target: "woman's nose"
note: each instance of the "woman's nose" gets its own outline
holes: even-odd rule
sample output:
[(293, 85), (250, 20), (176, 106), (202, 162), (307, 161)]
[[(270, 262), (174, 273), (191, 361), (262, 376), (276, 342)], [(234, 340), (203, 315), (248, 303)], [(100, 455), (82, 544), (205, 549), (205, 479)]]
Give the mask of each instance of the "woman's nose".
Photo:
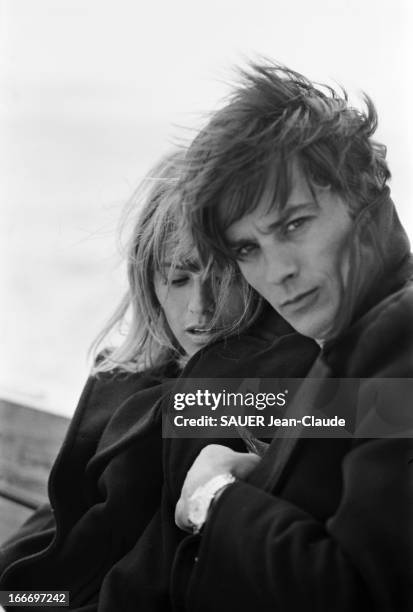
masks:
[(193, 286), (188, 307), (189, 311), (195, 314), (211, 314), (214, 309), (214, 301), (211, 284), (206, 280), (198, 280)]

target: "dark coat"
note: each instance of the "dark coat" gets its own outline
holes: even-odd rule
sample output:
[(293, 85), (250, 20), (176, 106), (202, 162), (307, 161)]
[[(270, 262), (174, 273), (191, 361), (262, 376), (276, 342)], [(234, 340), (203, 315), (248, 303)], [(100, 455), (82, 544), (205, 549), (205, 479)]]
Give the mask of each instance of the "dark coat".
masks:
[[(187, 471), (201, 448), (215, 440), (161, 440), (161, 398), (172, 384), (154, 375), (122, 375), (118, 374), (89, 379), (50, 477), (49, 492), (51, 506), (42, 508), (0, 551), (0, 588), (4, 590), (69, 590), (72, 610), (108, 612), (135, 610), (162, 612), (170, 608), (169, 587), (171, 568), (177, 546), (185, 536), (174, 524), (174, 510)], [(239, 376), (274, 376), (276, 372), (285, 377), (305, 375), (318, 352), (314, 343), (294, 333), (278, 318), (268, 311), (264, 335), (253, 329), (248, 334), (207, 348), (194, 357), (189, 367), (196, 363), (205, 378), (218, 368), (219, 376), (232, 376), (235, 370)], [(240, 450), (246, 450), (241, 440), (218, 440)]]
[[(127, 541), (132, 530), (136, 539), (159, 505), (162, 480), (161, 445), (156, 414), (152, 409), (163, 392), (161, 382), (158, 376), (134, 375), (101, 375), (88, 380), (64, 442), (52, 470), (49, 481), (49, 494), (51, 506), (41, 508), (1, 550), (0, 566), (2, 574), (1, 583), (3, 589), (70, 589), (72, 598), (86, 599), (99, 588), (104, 574), (128, 548)], [(151, 472), (134, 468), (143, 464), (144, 457), (150, 457)], [(125, 502), (129, 495), (133, 501), (139, 497), (141, 488), (145, 494), (145, 503)], [(131, 463), (133, 477), (129, 479), (123, 475), (126, 461)]]
[[(412, 439), (398, 437), (377, 439), (312, 439), (301, 437), (274, 439), (262, 461), (246, 482), (238, 482), (228, 487), (213, 506), (201, 536), (188, 536), (180, 545), (174, 567), (172, 586), (174, 609), (201, 612), (237, 611), (300, 612), (307, 610), (322, 612), (386, 611), (391, 612), (412, 610), (413, 558), (411, 476), (407, 473), (413, 462)], [(347, 292), (347, 301), (341, 313), (339, 337), (325, 346), (296, 396), (290, 415), (310, 414), (318, 408), (317, 403), (331, 378), (361, 378), (357, 396), (353, 398), (367, 417), (374, 416), (377, 407), (368, 387), (373, 378), (413, 378), (413, 287), (411, 283), (412, 266), (408, 251), (408, 243), (389, 199), (383, 198), (370, 207), (356, 224), (352, 255), (352, 283)], [(389, 397), (386, 407), (390, 414), (397, 408)], [(411, 398), (404, 398), (406, 411), (412, 407)]]

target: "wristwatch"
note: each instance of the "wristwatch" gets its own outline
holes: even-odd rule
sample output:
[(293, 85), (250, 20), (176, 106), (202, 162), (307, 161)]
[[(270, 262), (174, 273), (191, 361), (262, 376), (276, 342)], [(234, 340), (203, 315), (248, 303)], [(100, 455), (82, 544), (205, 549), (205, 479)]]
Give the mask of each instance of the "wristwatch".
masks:
[(205, 484), (198, 487), (191, 496), (188, 501), (188, 521), (194, 533), (195, 534), (200, 532), (206, 520), (211, 503), (220, 491), (229, 484), (233, 483), (236, 479), (231, 473), (227, 472), (218, 475), (209, 480)]

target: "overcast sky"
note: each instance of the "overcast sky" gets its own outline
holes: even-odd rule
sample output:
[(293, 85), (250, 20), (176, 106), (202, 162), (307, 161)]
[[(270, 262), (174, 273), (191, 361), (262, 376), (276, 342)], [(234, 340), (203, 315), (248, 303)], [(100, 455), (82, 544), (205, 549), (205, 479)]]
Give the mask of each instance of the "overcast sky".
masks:
[[(115, 252), (114, 227), (121, 206), (145, 171), (177, 139), (191, 133), (178, 127), (200, 127), (203, 114), (218, 106), (235, 74), (231, 68), (261, 54), (271, 57), (317, 80), (344, 84), (356, 101), (361, 90), (365, 90), (377, 104), (380, 120), (377, 138), (387, 144), (389, 162), (393, 173), (392, 190), (408, 232), (413, 237), (412, 121), (410, 108), (412, 97), (412, 9), (410, 0), (281, 0), (176, 0), (172, 1), (106, 0), (1, 0), (0, 5), (0, 157), (1, 167), (0, 198), (6, 221), (0, 233), (3, 277), (9, 296), (0, 326), (0, 340), (9, 365), (0, 378), (0, 385), (16, 390), (32, 370), (38, 344), (49, 346), (50, 363), (38, 371), (27, 393), (48, 405), (64, 394), (64, 410), (69, 413), (85, 372), (84, 355), (87, 346), (118, 297), (117, 271), (112, 261)], [(64, 343), (67, 354), (55, 353)], [(68, 370), (66, 377), (60, 373), (65, 363)], [(72, 366), (76, 357), (82, 365)], [(92, 266), (84, 270), (86, 259)]]
[(388, 145), (394, 176), (394, 190), (401, 199), (412, 199), (412, 178), (407, 161), (411, 150), (412, 122), (408, 114), (412, 94), (411, 59), (412, 25), (408, 0), (322, 0), (302, 1), (253, 0), (166, 1), (89, 0), (3, 0), (1, 20), (1, 118), (8, 126), (6, 176), (7, 196), (14, 202), (28, 197), (40, 200), (61, 198), (109, 201), (126, 195), (142, 169), (153, 161), (179, 132), (173, 125), (195, 125), (198, 115), (215, 107), (228, 89), (225, 81), (232, 76), (231, 67), (259, 54), (273, 57), (314, 78), (342, 83), (355, 94), (363, 88), (377, 103), (381, 119), (379, 135)]

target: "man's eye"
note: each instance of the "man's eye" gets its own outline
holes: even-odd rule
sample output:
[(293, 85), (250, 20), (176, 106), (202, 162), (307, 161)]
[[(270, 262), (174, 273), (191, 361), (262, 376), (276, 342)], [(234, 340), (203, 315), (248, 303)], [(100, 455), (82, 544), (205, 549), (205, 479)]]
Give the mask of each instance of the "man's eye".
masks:
[(258, 249), (257, 245), (253, 243), (249, 243), (239, 247), (235, 250), (235, 255), (236, 259), (244, 259), (256, 253)]
[(283, 230), (285, 234), (290, 234), (294, 232), (303, 226), (309, 219), (308, 217), (299, 217), (301, 218), (294, 219), (290, 221), (285, 224)]
[(184, 286), (189, 280), (189, 276), (185, 275), (185, 276), (174, 277), (170, 280), (170, 284), (174, 286)]

